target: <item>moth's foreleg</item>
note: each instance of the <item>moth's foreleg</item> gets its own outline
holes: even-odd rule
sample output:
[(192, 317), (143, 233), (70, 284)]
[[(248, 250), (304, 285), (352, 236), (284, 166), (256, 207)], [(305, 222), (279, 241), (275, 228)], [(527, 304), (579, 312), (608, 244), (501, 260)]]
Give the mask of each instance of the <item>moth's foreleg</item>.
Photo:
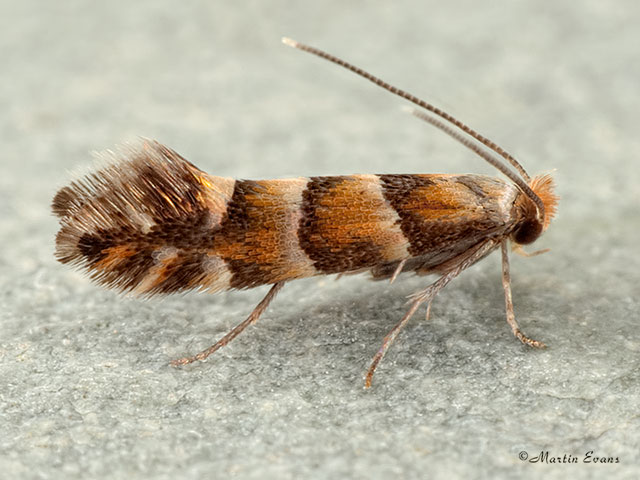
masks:
[(189, 364), (197, 361), (201, 361), (205, 359), (220, 348), (226, 345), (237, 336), (246, 328), (257, 321), (261, 315), (266, 309), (270, 303), (275, 297), (278, 292), (283, 286), (285, 282), (282, 281), (274, 284), (267, 294), (244, 321), (239, 324), (212, 346), (193, 356), (177, 359), (171, 362), (171, 366), (179, 366)]
[(502, 282), (505, 295), (506, 318), (508, 323), (511, 328), (514, 335), (523, 343), (530, 346), (538, 348), (543, 348), (547, 347), (544, 343), (534, 340), (528, 337), (521, 332), (516, 321), (514, 311), (512, 299), (510, 273), (507, 241), (505, 240), (501, 242), (502, 262)]

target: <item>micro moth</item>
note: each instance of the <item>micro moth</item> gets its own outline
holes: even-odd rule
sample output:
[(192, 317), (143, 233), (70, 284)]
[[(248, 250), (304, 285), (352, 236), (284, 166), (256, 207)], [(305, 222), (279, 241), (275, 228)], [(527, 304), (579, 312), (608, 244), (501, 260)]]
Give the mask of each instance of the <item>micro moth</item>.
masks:
[(205, 173), (167, 147), (151, 140), (129, 151), (104, 168), (61, 189), (52, 201), (53, 213), (59, 217), (61, 226), (56, 238), (56, 257), (60, 262), (82, 268), (96, 283), (147, 297), (199, 289), (210, 292), (273, 285), (249, 316), (213, 345), (199, 354), (172, 361), (175, 366), (203, 360), (233, 339), (248, 326), (255, 323), (287, 281), (319, 275), (370, 272), (373, 278), (394, 281), (400, 273), (435, 274), (439, 276), (433, 283), (411, 296), (409, 309), (397, 325), (385, 337), (366, 374), (365, 386), (370, 387), (375, 369), (394, 339), (421, 305), (426, 304), (428, 317), (432, 300), (440, 290), (463, 271), (500, 247), (502, 255), (502, 276), (508, 325), (521, 343), (540, 348), (545, 345), (522, 334), (516, 321), (511, 297), (508, 244), (519, 254), (546, 230), (556, 210), (557, 200), (551, 175), (530, 177), (520, 163), (503, 149), (442, 110), (326, 52), (285, 38), (283, 43), (329, 60), (420, 107), (411, 113), (447, 133), (502, 172), (511, 181), (475, 174), (394, 174), (333, 176), (251, 181), (218, 177)]

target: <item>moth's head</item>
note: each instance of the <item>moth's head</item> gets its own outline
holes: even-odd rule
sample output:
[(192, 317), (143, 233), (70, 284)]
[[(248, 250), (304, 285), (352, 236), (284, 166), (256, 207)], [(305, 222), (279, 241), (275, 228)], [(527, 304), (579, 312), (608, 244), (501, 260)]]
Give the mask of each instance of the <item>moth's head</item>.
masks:
[(521, 219), (518, 223), (511, 236), (511, 240), (517, 244), (523, 245), (532, 243), (547, 229), (557, 209), (558, 197), (554, 192), (555, 187), (552, 176), (549, 174), (535, 176), (528, 184), (531, 189), (540, 199), (544, 206), (544, 213), (542, 217), (536, 205), (527, 195), (523, 194), (519, 195), (516, 201), (516, 207), (519, 211), (519, 215)]

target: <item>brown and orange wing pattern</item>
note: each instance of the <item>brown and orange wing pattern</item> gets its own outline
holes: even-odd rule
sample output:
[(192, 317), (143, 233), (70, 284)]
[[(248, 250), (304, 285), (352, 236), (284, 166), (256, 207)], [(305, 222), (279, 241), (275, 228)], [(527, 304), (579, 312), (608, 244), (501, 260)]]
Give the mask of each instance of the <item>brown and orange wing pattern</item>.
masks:
[(232, 288), (246, 288), (321, 274), (371, 270), (375, 277), (388, 277), (401, 261), (411, 259), (404, 270), (424, 270), (450, 259), (489, 237), (504, 234), (512, 225), (512, 212), (517, 190), (508, 183), (488, 177), (469, 175), (360, 175), (252, 181), (211, 176), (201, 171), (167, 147), (149, 141), (141, 149), (128, 151), (125, 158), (60, 190), (53, 201), (53, 210), (60, 217), (61, 229), (58, 233), (56, 255), (60, 261), (83, 267), (94, 280), (111, 287), (148, 295), (199, 289), (217, 291)]

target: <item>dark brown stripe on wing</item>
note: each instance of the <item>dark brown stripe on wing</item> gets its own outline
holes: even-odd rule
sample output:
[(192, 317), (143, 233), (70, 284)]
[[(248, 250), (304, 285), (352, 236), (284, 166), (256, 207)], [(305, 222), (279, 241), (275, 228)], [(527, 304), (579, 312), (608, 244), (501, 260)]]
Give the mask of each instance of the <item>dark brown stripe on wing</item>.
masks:
[(110, 287), (115, 287), (125, 291), (131, 290), (143, 280), (154, 263), (152, 247), (148, 244), (142, 245), (138, 243), (134, 245), (131, 241), (132, 237), (127, 236), (120, 232), (115, 236), (119, 239), (124, 238), (128, 243), (117, 244), (113, 239), (113, 232), (105, 231), (98, 231), (95, 235), (89, 234), (83, 235), (78, 242), (78, 249), (84, 257), (84, 261), (90, 267), (89, 274), (92, 278)]
[(487, 192), (485, 192), (474, 177), (466, 175), (461, 175), (456, 177), (455, 176), (455, 181), (463, 185), (473, 192), (478, 200), (479, 201), (483, 201), (487, 196)]
[(313, 267), (311, 262), (299, 248), (297, 234), (299, 222), (302, 192), (309, 180), (303, 179), (251, 181), (237, 181), (227, 207), (226, 215), (221, 224), (221, 228), (215, 235), (212, 252), (226, 263), (231, 276), (230, 288), (247, 288), (299, 278), (307, 277), (317, 273)]
[(378, 262), (382, 254), (382, 248), (367, 237), (370, 233), (361, 231), (362, 224), (366, 219), (361, 218), (362, 212), (358, 207), (357, 203), (362, 200), (362, 195), (357, 188), (350, 188), (351, 182), (355, 186), (360, 180), (356, 177), (342, 176), (332, 177), (312, 177), (309, 182), (302, 196), (302, 213), (299, 226), (298, 236), (301, 248), (313, 262), (317, 270), (327, 274), (351, 271), (369, 267)]
[(194, 251), (196, 252), (180, 252), (175, 255), (175, 258), (160, 263), (158, 277), (153, 286), (145, 293), (150, 294), (160, 293), (167, 294), (189, 290), (200, 286), (206, 274), (204, 268), (204, 264), (206, 257), (205, 253)]
[(504, 213), (500, 213), (500, 206), (487, 189), (492, 186), (500, 192), (504, 192), (505, 184), (494, 179), (478, 176), (424, 175), (381, 175), (380, 180), (382, 184), (385, 197), (398, 214), (401, 230), (410, 242), (409, 253), (413, 256), (424, 256), (425, 265), (445, 259), (462, 251), (488, 236), (504, 230), (505, 224)]
[(107, 285), (127, 291), (133, 289), (144, 280), (157, 263), (153, 253), (161, 249), (174, 248), (183, 256), (163, 275), (164, 280), (145, 293), (169, 293), (196, 287), (202, 276), (201, 267), (196, 267), (195, 256), (202, 257), (202, 252), (211, 246), (211, 239), (214, 232), (209, 218), (210, 211), (195, 208), (192, 215), (169, 219), (152, 227), (150, 232), (144, 234), (133, 228), (123, 224), (119, 228), (98, 230), (95, 234), (86, 233), (77, 241), (77, 248), (87, 265), (94, 270), (90, 270), (91, 277)]
[(400, 218), (399, 223), (402, 231), (410, 243), (408, 250), (411, 255), (419, 255), (433, 246), (432, 233), (425, 224), (424, 219), (416, 205), (416, 198), (419, 192), (423, 192), (433, 186), (435, 182), (427, 176), (419, 175), (410, 175), (388, 174), (379, 176), (383, 190), (384, 197), (395, 210)]
[(257, 220), (254, 208), (248, 200), (249, 196), (259, 194), (263, 188), (258, 182), (249, 180), (236, 180), (232, 196), (228, 203), (226, 212), (219, 229), (215, 235), (213, 251), (218, 252), (226, 263), (232, 276), (230, 283), (230, 288), (248, 288), (266, 283), (265, 273), (261, 271), (260, 266), (256, 264), (255, 259), (247, 255), (246, 247), (248, 232), (255, 230)]

